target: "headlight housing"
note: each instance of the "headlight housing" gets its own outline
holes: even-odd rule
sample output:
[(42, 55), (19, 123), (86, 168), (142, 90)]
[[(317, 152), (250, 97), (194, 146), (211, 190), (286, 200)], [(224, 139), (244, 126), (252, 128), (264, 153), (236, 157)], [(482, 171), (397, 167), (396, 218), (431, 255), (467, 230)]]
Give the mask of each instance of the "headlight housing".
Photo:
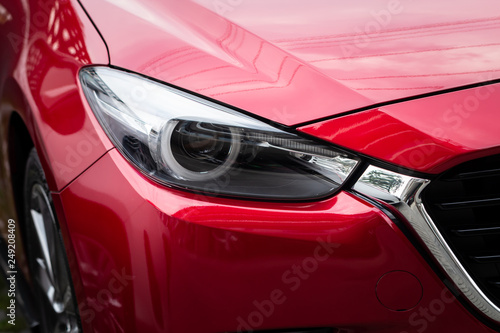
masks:
[(101, 125), (118, 150), (138, 169), (152, 179), (166, 185), (216, 195), (279, 200), (299, 200), (320, 198), (331, 194), (339, 188), (360, 162), (357, 158), (347, 153), (288, 132), (228, 108), (166, 85), (132, 73), (105, 67), (89, 67), (81, 70), (80, 78), (85, 96)]

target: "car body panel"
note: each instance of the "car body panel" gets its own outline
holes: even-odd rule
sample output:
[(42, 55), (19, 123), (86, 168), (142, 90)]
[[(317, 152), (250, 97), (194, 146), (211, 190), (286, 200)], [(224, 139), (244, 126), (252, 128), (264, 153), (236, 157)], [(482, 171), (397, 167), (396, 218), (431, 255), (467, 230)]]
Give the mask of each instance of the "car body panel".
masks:
[[(321, 0), (307, 1), (261, 0), (253, 1), (200, 0), (196, 1), (82, 0), (83, 4), (95, 22), (109, 46), (111, 62), (115, 65), (135, 71), (212, 98), (285, 125), (293, 125), (388, 101), (499, 78), (500, 70), (497, 61), (500, 50), (500, 20), (495, 14), (499, 8), (495, 0), (482, 1), (480, 7), (469, 1), (437, 1), (369, 0), (350, 2)], [(143, 36), (140, 40), (129, 36)]]
[(59, 191), (100, 157), (112, 146), (91, 111), (82, 101), (77, 77), (80, 67), (92, 63), (107, 64), (109, 59), (105, 44), (77, 1), (31, 1), (2, 1), (1, 5), (8, 18), (0, 24), (0, 54), (1, 58), (0, 75), (0, 173), (0, 235), (7, 235), (9, 218), (17, 222), (16, 261), (17, 267), (28, 277), (28, 271), (23, 242), (23, 207), (15, 193), (23, 190), (12, 183), (14, 175), (20, 175), (22, 181), (25, 166), (9, 160), (13, 157), (9, 147), (11, 138), (20, 135), (18, 127), (10, 127), (14, 119), (21, 121), (27, 131), (25, 141), (32, 141), (36, 148), (45, 172), (46, 179), (52, 191)]
[(22, 5), (17, 2), (10, 2), (5, 4), (13, 19), (3, 25), (5, 39), (1, 42), (8, 47), (2, 51), (11, 62), (4, 65), (9, 71), (3, 74), (8, 78), (2, 92), (2, 116), (4, 128), (8, 128), (11, 113), (14, 109), (26, 123), (39, 154), (51, 191), (60, 190), (98, 158), (104, 154), (112, 146), (97, 122), (91, 110), (82, 101), (77, 77), (80, 68), (91, 63), (98, 64), (108, 64), (108, 55), (105, 44), (77, 1), (61, 2), (43, 1), (39, 2), (33, 0)]
[[(398, 333), (405, 332), (494, 332), (450, 294), (450, 285), (404, 233), (404, 217), (397, 215), (399, 226), (390, 214), (346, 189), (317, 202), (267, 202), (211, 197), (171, 188), (151, 181), (130, 164), (116, 149), (104, 133), (83, 96), (77, 72), (86, 65), (113, 65), (166, 82), (281, 124), (297, 126), (304, 133), (388, 163), (427, 173), (438, 173), (462, 161), (498, 152), (498, 85), (472, 88), (371, 109), (367, 106), (497, 78), (499, 19), (494, 15), (498, 3), (488, 0), (482, 3), (441, 1), (362, 1), (351, 3), (325, 1), (155, 0), (81, 0), (92, 21), (76, 0), (1, 1), (13, 18), (2, 23), (2, 38), (12, 32), (21, 44), (2, 39), (0, 78), (1, 106), (0, 227), (15, 214), (7, 152), (8, 126), (15, 110), (28, 129), (44, 167), (66, 247), (84, 332), (127, 332), (210, 333), (254, 329), (294, 329), (308, 327), (336, 327), (348, 332)], [(411, 291), (404, 280), (390, 280), (392, 288), (378, 288), (380, 281), (395, 271), (414, 277)], [(413, 307), (396, 305), (411, 297), (417, 297)], [(393, 308), (381, 303), (388, 297)], [(348, 113), (361, 107), (367, 111)]]
[(370, 156), (382, 160), (417, 171), (429, 173), (440, 173), (454, 166), (471, 159), (500, 153), (500, 137), (499, 132), (500, 114), (499, 110), (500, 100), (500, 83), (477, 87), (395, 104), (352, 114), (302, 127), (298, 129), (314, 136)]
[[(291, 327), (337, 327), (352, 331), (398, 333), (408, 328), (409, 322), (416, 329), (426, 328), (427, 332), (458, 331), (491, 332), (462, 307), (453, 297), (400, 230), (379, 210), (351, 194), (343, 192), (332, 198), (319, 202), (276, 205), (271, 203), (212, 198), (164, 188), (148, 180), (113, 149), (104, 156), (56, 197), (61, 204), (73, 246), (85, 296), (80, 303), (82, 322), (96, 332), (134, 332), (138, 331), (182, 333), (201, 332), (230, 332), (247, 329), (271, 329)], [(386, 308), (377, 299), (376, 287), (380, 278), (391, 271), (406, 271), (414, 275), (422, 285), (423, 295), (416, 307), (405, 311), (394, 311)], [(276, 301), (272, 309), (259, 307), (272, 299)], [(405, 285), (396, 282), (393, 291)], [(424, 319), (426, 311), (432, 320)]]

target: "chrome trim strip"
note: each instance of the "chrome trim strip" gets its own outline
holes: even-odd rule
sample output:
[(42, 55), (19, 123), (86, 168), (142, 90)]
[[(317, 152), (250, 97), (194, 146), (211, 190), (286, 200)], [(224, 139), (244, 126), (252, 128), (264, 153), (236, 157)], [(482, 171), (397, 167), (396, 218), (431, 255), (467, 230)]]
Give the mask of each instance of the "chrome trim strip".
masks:
[(354, 186), (354, 190), (364, 194), (386, 202), (394, 207), (405, 217), (450, 278), (467, 299), (479, 310), (492, 320), (500, 323), (500, 308), (493, 303), (482, 291), (465, 269), (446, 242), (424, 207), (421, 197), (423, 191), (430, 182), (426, 179), (411, 177), (370, 165)]

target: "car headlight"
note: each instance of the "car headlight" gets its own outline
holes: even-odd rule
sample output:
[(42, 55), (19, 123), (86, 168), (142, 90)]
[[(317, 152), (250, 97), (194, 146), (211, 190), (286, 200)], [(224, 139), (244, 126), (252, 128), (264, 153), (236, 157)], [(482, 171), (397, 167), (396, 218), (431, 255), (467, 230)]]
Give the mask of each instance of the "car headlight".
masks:
[(147, 176), (162, 184), (211, 194), (255, 198), (283, 200), (312, 199), (326, 196), (337, 190), (355, 168), (359, 160), (347, 153), (278, 128), (218, 104), (135, 74), (105, 67), (89, 67), (81, 70), (80, 77), (85, 96), (101, 125), (116, 147), (128, 160)]

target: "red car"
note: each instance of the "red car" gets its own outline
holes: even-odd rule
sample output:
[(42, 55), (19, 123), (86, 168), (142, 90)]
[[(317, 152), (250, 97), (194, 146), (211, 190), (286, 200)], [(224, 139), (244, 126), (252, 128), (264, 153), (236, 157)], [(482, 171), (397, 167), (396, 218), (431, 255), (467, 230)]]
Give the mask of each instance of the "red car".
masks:
[(374, 332), (392, 333), (497, 332), (500, 328), (500, 11), (499, 1), (362, 0), (358, 1), (299, 0), (0, 0), (0, 191), (1, 265), (7, 279), (6, 328), (14, 327), (22, 315), (36, 332), (146, 332), (150, 333), (283, 332), (293, 333)]

